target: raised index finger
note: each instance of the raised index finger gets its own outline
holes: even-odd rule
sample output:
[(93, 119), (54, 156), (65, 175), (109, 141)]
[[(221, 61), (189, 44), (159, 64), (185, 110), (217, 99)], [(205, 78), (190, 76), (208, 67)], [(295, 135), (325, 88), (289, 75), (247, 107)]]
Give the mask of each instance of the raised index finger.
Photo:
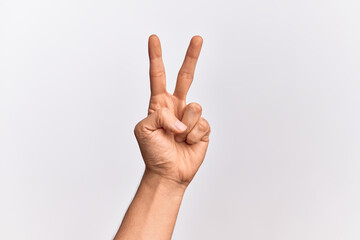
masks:
[(157, 95), (157, 94), (166, 92), (166, 83), (165, 70), (162, 58), (162, 53), (161, 46), (159, 38), (155, 35), (151, 35), (149, 38), (148, 45), (148, 53), (149, 55), (150, 67), (149, 71), (150, 79), (151, 95)]
[(199, 36), (194, 36), (191, 40), (183, 63), (181, 68), (178, 74), (176, 86), (174, 93), (174, 97), (175, 96), (181, 99), (185, 99), (188, 91), (192, 83), (196, 65), (201, 49), (203, 41), (201, 37)]

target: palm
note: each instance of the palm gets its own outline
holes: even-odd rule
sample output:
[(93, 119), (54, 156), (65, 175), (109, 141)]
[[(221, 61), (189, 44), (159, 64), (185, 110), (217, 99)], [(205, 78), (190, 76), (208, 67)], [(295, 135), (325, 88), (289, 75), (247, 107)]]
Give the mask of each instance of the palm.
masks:
[[(185, 142), (179, 142), (175, 141), (174, 135), (165, 131), (161, 128), (152, 133), (151, 137), (145, 141), (138, 140), (147, 167), (162, 174), (174, 176), (181, 182), (190, 182), (204, 159), (208, 144), (208, 141), (202, 141), (198, 143), (190, 145)], [(175, 91), (173, 95), (166, 91), (166, 86), (165, 71), (161, 56), (161, 49), (159, 40), (156, 36), (152, 36), (149, 40), (150, 74), (151, 94), (148, 111), (148, 115), (160, 109), (165, 108), (169, 109), (178, 119), (182, 119), (186, 105), (186, 95), (192, 81), (197, 59), (201, 50), (202, 39), (198, 37), (193, 38), (188, 49), (184, 62), (180, 70), (178, 77)]]
[[(173, 135), (168, 134), (164, 131), (157, 131), (152, 139), (153, 140), (148, 143), (152, 145), (155, 144), (159, 147), (151, 149), (152, 153), (150, 154), (155, 158), (148, 159), (147, 163), (153, 166), (165, 168), (172, 171), (171, 174), (175, 174), (182, 181), (190, 180), (200, 166), (205, 156), (207, 148), (208, 142), (203, 142), (198, 144), (190, 145), (183, 142), (176, 142)], [(167, 108), (174, 112), (175, 116), (181, 119), (186, 104), (185, 100), (181, 100), (168, 93), (163, 94), (151, 97), (148, 112), (150, 114), (155, 111), (162, 108)]]

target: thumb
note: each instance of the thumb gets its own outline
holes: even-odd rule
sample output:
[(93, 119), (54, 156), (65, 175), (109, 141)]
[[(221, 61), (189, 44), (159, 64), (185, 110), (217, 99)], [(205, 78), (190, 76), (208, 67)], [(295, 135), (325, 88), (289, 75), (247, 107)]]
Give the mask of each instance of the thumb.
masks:
[(137, 127), (140, 131), (152, 131), (150, 132), (160, 129), (165, 129), (165, 130), (176, 134), (183, 133), (187, 128), (187, 126), (180, 121), (179, 120), (174, 114), (173, 112), (166, 108), (162, 108), (152, 113), (147, 117), (140, 122), (138, 124), (135, 128), (135, 132)]

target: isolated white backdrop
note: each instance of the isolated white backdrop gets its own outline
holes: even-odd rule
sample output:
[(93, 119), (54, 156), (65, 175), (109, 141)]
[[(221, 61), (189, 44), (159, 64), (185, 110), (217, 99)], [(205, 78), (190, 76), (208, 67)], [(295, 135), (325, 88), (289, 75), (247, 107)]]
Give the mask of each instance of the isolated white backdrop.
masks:
[(134, 125), (146, 115), (149, 93), (147, 39), (150, 34), (157, 33), (162, 42), (169, 91), (173, 90), (177, 73), (192, 35), (199, 34), (205, 39), (188, 102), (199, 101), (213, 129), (207, 158), (184, 197), (173, 239), (234, 239), (279, 240), (360, 239), (360, 96), (360, 4), (358, 0), (323, 0), (173, 1), (95, 1), (0, 0), (0, 239), (8, 240), (19, 239), (35, 240), (62, 239), (112, 239), (139, 183), (144, 167), (133, 132)]

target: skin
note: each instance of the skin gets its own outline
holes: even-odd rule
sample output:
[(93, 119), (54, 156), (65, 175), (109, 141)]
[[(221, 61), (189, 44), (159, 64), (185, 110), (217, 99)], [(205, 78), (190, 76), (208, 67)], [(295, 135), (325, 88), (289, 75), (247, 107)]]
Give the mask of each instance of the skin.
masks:
[(121, 225), (114, 239), (118, 240), (145, 239), (171, 239), (177, 216), (185, 190), (195, 175), (204, 159), (209, 142), (210, 127), (207, 121), (201, 116), (203, 108), (197, 103), (186, 103), (186, 96), (192, 82), (197, 62), (203, 41), (200, 36), (194, 36), (191, 40), (183, 63), (178, 75), (174, 94), (167, 93), (166, 84), (165, 70), (162, 58), (162, 52), (159, 38), (155, 35), (151, 35), (148, 42), (150, 66), (150, 80), (151, 94), (148, 111), (148, 116), (139, 122), (135, 127), (134, 131), (146, 167), (140, 184), (136, 194), (125, 215)]

